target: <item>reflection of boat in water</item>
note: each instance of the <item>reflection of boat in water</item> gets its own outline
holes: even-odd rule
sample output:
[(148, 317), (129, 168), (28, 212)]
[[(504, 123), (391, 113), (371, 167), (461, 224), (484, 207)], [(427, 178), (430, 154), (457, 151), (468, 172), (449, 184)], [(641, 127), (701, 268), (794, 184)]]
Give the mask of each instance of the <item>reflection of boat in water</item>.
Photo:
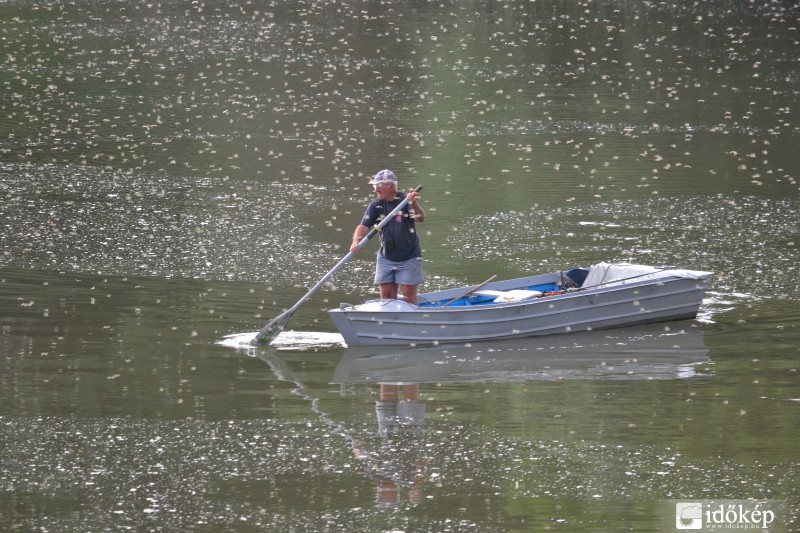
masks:
[(335, 371), (331, 382), (341, 384), (368, 383), (426, 383), (448, 381), (462, 382), (477, 381), (524, 381), (570, 379), (670, 379), (698, 376), (697, 365), (710, 362), (701, 329), (689, 323), (679, 324), (669, 328), (657, 325), (639, 326), (619, 329), (576, 333), (568, 336), (553, 336), (456, 345), (411, 348), (367, 347), (347, 348)]

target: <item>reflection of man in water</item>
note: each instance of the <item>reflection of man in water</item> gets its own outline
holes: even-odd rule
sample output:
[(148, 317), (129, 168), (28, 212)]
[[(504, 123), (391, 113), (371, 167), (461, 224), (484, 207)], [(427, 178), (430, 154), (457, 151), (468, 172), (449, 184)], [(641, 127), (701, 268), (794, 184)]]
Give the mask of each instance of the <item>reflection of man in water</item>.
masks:
[(391, 507), (399, 505), (402, 487), (409, 487), (409, 501), (415, 504), (421, 502), (421, 486), (424, 479), (424, 461), (420, 454), (423, 450), (425, 403), (419, 400), (419, 385), (380, 384), (380, 398), (376, 403), (376, 411), (381, 444), (377, 451), (364, 450), (359, 441), (352, 441), (356, 457), (368, 463), (373, 473), (378, 477), (377, 503), (382, 506)]

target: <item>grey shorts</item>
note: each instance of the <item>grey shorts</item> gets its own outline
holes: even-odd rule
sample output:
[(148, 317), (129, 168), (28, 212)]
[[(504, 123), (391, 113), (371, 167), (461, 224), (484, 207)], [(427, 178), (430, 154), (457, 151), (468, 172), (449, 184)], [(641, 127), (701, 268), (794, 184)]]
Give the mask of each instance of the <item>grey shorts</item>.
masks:
[(378, 254), (376, 266), (375, 279), (376, 284), (392, 283), (400, 285), (420, 285), (424, 280), (422, 265), (422, 258), (420, 257), (401, 262), (397, 262), (386, 259), (383, 255)]

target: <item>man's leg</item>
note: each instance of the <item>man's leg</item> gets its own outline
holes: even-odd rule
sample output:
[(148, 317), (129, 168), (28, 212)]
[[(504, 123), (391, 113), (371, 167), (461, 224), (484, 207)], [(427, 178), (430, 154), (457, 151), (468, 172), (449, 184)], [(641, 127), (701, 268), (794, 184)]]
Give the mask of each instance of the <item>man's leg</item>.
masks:
[(402, 291), (405, 301), (418, 307), (418, 292), (417, 285), (402, 285)]
[(381, 283), (380, 286), (380, 295), (382, 299), (396, 299), (398, 294), (398, 285), (394, 283)]
[(396, 273), (391, 262), (379, 254), (376, 262), (375, 283), (379, 285), (379, 291), (381, 299), (396, 299), (398, 292), (398, 286), (395, 279)]
[(424, 278), (422, 270), (422, 258), (414, 258), (404, 263), (401, 270), (397, 274), (395, 281), (399, 283), (402, 287), (402, 293), (406, 302), (418, 306), (418, 285), (423, 282)]

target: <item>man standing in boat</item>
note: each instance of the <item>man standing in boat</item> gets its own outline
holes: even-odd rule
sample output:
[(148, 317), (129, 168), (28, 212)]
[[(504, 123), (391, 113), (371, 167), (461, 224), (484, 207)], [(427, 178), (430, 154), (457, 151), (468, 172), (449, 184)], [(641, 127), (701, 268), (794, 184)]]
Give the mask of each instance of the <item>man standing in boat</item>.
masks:
[(405, 302), (418, 306), (417, 286), (423, 282), (422, 255), (416, 227), (416, 222), (423, 222), (425, 217), (424, 212), (418, 203), (419, 193), (415, 191), (405, 193), (397, 191), (397, 178), (391, 170), (380, 170), (369, 183), (373, 185), (376, 196), (368, 206), (361, 222), (355, 229), (350, 250), (354, 255), (360, 251), (359, 242), (369, 233), (370, 229), (378, 223), (389, 213), (408, 195), (409, 202), (402, 211), (384, 226), (380, 234), (381, 244), (377, 257), (375, 281), (380, 287), (380, 297), (386, 299), (396, 299), (400, 285)]

